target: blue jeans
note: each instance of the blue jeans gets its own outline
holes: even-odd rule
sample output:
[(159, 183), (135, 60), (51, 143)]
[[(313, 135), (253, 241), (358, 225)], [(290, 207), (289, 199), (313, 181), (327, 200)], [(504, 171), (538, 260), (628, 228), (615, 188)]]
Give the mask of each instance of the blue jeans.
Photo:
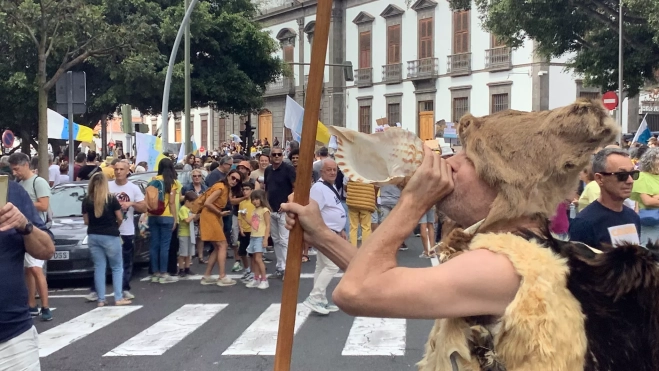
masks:
[(167, 272), (169, 250), (172, 236), (172, 230), (174, 223), (174, 218), (165, 216), (148, 216), (148, 223), (150, 235), (150, 256), (151, 268), (154, 274)]
[(111, 236), (90, 234), (88, 237), (88, 244), (94, 264), (94, 276), (96, 291), (98, 294), (99, 302), (105, 302), (106, 276), (106, 266), (108, 260), (109, 262), (112, 274), (113, 287), (115, 302), (123, 298), (122, 290), (123, 268), (121, 240), (119, 236)]

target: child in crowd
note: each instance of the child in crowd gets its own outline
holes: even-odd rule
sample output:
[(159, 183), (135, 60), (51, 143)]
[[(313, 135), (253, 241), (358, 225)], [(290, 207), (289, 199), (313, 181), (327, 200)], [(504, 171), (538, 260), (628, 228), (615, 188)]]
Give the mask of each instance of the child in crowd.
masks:
[(199, 219), (199, 215), (191, 214), (190, 207), (192, 202), (198, 198), (197, 194), (193, 191), (189, 191), (184, 195), (183, 204), (179, 209), (178, 220), (179, 218), (178, 235), (179, 240), (178, 271), (178, 275), (182, 277), (193, 274), (190, 270), (191, 259), (195, 252), (195, 234), (191, 232), (191, 228), (194, 228), (194, 222)]
[[(250, 199), (255, 208), (252, 215), (250, 224), (251, 228), (250, 242), (246, 252), (252, 255), (251, 260), (251, 267), (254, 274), (254, 279), (245, 286), (251, 288), (256, 287), (260, 289), (267, 289), (269, 286), (267, 279), (265, 268), (262, 257), (270, 232), (270, 218), (271, 208), (267, 201), (265, 192), (262, 190), (255, 190), (250, 194)], [(248, 219), (241, 213), (241, 218)]]
[[(254, 188), (254, 184), (251, 182), (247, 182), (242, 184), (243, 195), (247, 198), (239, 203), (238, 212), (240, 216), (238, 220), (239, 230), (239, 235), (238, 239), (239, 243), (239, 249), (238, 253), (240, 257), (247, 256), (247, 249), (250, 243), (250, 237), (252, 230), (249, 220), (251, 222), (255, 207), (250, 200), (250, 196)], [(250, 263), (241, 279), (241, 281), (247, 284), (254, 280), (254, 274), (250, 269), (251, 264)], [(249, 254), (251, 259), (252, 255), (253, 254)]]

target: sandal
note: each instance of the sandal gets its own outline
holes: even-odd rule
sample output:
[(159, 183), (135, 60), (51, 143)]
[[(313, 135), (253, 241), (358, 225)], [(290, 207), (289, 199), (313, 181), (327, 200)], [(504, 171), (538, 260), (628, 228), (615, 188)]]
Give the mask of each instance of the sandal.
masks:
[(208, 263), (207, 259), (203, 258), (198, 258), (199, 265), (200, 264), (206, 264)]
[(305, 263), (309, 261), (309, 256), (307, 255), (302, 255), (302, 263)]
[(127, 299), (122, 299), (120, 300), (115, 302), (115, 306), (119, 306), (128, 305), (132, 304), (132, 301)]
[(104, 301), (100, 301), (97, 303), (97, 307), (104, 307), (106, 305)]

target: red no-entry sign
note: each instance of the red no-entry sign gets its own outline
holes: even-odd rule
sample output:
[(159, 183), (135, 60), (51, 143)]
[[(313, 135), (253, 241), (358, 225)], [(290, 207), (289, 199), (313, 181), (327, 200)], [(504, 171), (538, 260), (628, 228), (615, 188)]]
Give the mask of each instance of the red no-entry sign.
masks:
[(603, 106), (609, 110), (613, 110), (616, 109), (619, 103), (619, 99), (617, 94), (616, 93), (612, 91), (607, 91), (602, 97)]

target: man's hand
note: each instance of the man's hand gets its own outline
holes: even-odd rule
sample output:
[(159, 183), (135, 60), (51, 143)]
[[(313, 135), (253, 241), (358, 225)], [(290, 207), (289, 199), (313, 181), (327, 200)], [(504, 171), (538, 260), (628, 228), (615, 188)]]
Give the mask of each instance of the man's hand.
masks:
[(316, 242), (324, 238), (329, 234), (334, 234), (326, 225), (322, 219), (319, 207), (316, 201), (309, 199), (309, 203), (306, 207), (293, 202), (294, 195), (292, 193), (288, 199), (288, 203), (281, 204), (281, 211), (286, 213), (286, 228), (291, 231), (298, 220), (304, 231), (304, 240), (312, 246), (317, 244)]
[(4, 232), (13, 229), (18, 229), (20, 230), (24, 229), (27, 222), (26, 218), (12, 203), (8, 202), (5, 206), (0, 209), (0, 231)]
[(428, 147), (424, 145), (424, 158), (421, 165), (409, 180), (401, 193), (401, 199), (406, 198), (410, 198), (413, 204), (421, 208), (425, 208), (424, 212), (428, 210), (434, 205), (453, 191), (454, 186), (452, 169), (448, 164), (439, 154), (434, 152)]
[(129, 208), (133, 206), (133, 202), (120, 202), (121, 207), (122, 211), (128, 211)]

